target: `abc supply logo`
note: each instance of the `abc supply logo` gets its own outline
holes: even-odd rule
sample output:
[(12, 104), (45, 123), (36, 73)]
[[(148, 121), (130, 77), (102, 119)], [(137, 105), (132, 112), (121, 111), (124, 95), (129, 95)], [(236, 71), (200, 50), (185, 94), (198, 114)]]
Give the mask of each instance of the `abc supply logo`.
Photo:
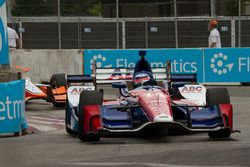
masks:
[(212, 57), (214, 58), (211, 58), (210, 62), (211, 62), (210, 68), (212, 69), (213, 73), (217, 74), (218, 75), (224, 75), (232, 71), (232, 69), (234, 65), (234, 63), (228, 63), (228, 56), (223, 54), (224, 53), (218, 53), (220, 54), (216, 54)]

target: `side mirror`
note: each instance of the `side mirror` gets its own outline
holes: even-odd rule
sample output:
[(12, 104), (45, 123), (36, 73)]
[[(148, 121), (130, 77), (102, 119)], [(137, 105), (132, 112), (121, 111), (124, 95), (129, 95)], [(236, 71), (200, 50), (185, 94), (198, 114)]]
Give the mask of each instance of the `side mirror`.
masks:
[(128, 85), (124, 82), (118, 82), (116, 83), (112, 83), (112, 88), (120, 88), (118, 89), (122, 88), (126, 88), (127, 86)]

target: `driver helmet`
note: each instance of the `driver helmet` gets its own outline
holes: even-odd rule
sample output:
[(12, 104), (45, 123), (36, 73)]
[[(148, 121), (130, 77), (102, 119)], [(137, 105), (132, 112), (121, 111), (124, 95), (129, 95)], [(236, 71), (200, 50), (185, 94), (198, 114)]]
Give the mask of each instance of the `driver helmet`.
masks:
[(133, 81), (135, 85), (140, 84), (140, 83), (149, 81), (151, 79), (149, 74), (141, 72), (137, 74), (135, 74)]

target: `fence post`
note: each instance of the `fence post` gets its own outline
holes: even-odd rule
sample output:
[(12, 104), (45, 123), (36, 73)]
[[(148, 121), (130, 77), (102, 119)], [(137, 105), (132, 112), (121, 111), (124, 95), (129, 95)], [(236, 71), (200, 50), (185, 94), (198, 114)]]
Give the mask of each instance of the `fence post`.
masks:
[(178, 0), (174, 0), (174, 10), (175, 24), (175, 40), (176, 48), (180, 47), (178, 45), (178, 25), (177, 10), (177, 3), (176, 5), (177, 1)]
[[(20, 47), (21, 50), (23, 47), (23, 31), (19, 31), (20, 44), (19, 48)], [(19, 30), (23, 29), (22, 28), (22, 22), (19, 22)]]
[(235, 19), (232, 19), (231, 22), (231, 47), (235, 47), (236, 39), (236, 33), (235, 30), (236, 32), (235, 25)]
[(210, 0), (211, 16), (211, 17), (215, 17), (216, 15), (215, 2), (215, 0)]
[(60, 8), (60, 0), (56, 1), (58, 2), (58, 46), (60, 50), (61, 48), (61, 22), (60, 19), (61, 15), (60, 11), (61, 13)]
[(239, 6), (238, 4), (239, 8), (239, 12), (238, 23), (239, 21), (238, 27), (239, 25), (238, 30), (238, 38), (239, 46), (237, 47), (241, 47), (241, 0), (239, 0)]
[(122, 21), (122, 49), (126, 49), (126, 22), (124, 21)]
[(116, 31), (117, 35), (116, 33), (117, 39), (117, 49), (119, 49), (119, 0), (116, 0)]
[(79, 18), (78, 27), (78, 49), (82, 49), (82, 30), (81, 21)]
[(145, 21), (145, 48), (148, 48), (148, 20), (146, 16)]

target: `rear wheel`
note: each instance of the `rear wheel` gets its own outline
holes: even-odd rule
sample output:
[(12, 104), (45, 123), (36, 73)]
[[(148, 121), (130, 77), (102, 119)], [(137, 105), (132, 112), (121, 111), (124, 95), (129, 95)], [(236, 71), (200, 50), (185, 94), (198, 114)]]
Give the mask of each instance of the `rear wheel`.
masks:
[[(53, 74), (50, 80), (50, 85), (52, 89), (53, 89), (58, 88), (62, 86), (66, 86), (67, 83), (66, 82), (65, 74)], [(63, 102), (59, 103), (57, 102), (52, 100), (52, 105), (53, 103), (54, 107), (64, 107), (65, 105), (65, 103), (61, 103)], [(54, 98), (54, 96), (51, 89), (51, 93), (50, 94), (52, 95), (50, 95), (53, 100)]]
[(66, 81), (65, 74), (53, 74), (50, 80), (50, 86), (53, 88), (61, 87), (62, 86), (66, 86)]
[(78, 128), (78, 136), (80, 140), (85, 141), (99, 141), (100, 139), (100, 134), (92, 133), (86, 133), (85, 130), (85, 126), (87, 126), (83, 123), (86, 121), (84, 117), (84, 113), (87, 112), (83, 110), (84, 106), (91, 105), (101, 105), (102, 103), (102, 92), (98, 91), (82, 91), (80, 96), (79, 107), (79, 111)]
[[(230, 104), (230, 99), (228, 91), (226, 88), (211, 88), (207, 89), (207, 98), (206, 96), (207, 102), (207, 106), (209, 106), (221, 104)], [(231, 129), (221, 129), (221, 130), (213, 132), (209, 132), (208, 135), (211, 138), (226, 138), (230, 137), (231, 133)]]

